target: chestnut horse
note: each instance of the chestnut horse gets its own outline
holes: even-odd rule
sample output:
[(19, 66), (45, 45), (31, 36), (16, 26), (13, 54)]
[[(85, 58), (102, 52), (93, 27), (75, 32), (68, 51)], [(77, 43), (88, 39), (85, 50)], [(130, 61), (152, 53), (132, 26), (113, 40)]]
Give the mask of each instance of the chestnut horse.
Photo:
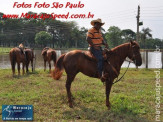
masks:
[(20, 63), (22, 63), (22, 70), (23, 70), (22, 74), (24, 75), (25, 72), (24, 69), (26, 61), (26, 57), (22, 50), (20, 48), (16, 47), (12, 49), (11, 49), (9, 53), (11, 65), (13, 76), (15, 75), (15, 66), (17, 62), (18, 74), (19, 76), (20, 74)]
[[(53, 78), (59, 80), (62, 75), (63, 69), (65, 69), (65, 71), (67, 74), (66, 87), (68, 99), (69, 107), (73, 107), (72, 103), (71, 92), (70, 87), (71, 89), (71, 84), (77, 74), (77, 73), (81, 72), (86, 75), (91, 77), (98, 78), (97, 71), (97, 62), (96, 62), (93, 60), (87, 55), (88, 51), (74, 50), (62, 55), (61, 56), (57, 61), (55, 69), (52, 74)], [(106, 53), (107, 59), (105, 60), (104, 67), (104, 73), (110, 74), (105, 82), (106, 86), (106, 106), (107, 106), (109, 110), (111, 106), (109, 101), (109, 97), (112, 85), (115, 78), (118, 77), (118, 76), (120, 72), (121, 66), (126, 58), (127, 57), (133, 61), (135, 62), (136, 66), (140, 66), (142, 64), (142, 60), (140, 52), (140, 48), (137, 42), (133, 41), (131, 41), (131, 42), (120, 45), (116, 47), (111, 50), (111, 54), (110, 56), (110, 51), (107, 50)]]
[(50, 48), (46, 47), (42, 50), (42, 54), (41, 55), (43, 56), (44, 62), (44, 71), (46, 71), (46, 62), (48, 62), (49, 66), (49, 72), (51, 72), (51, 59), (53, 62), (55, 67), (56, 61), (56, 54), (55, 50), (54, 50)]
[(33, 64), (34, 54), (33, 49), (27, 48), (25, 48), (24, 53), (25, 51), (26, 59), (26, 72), (28, 73), (29, 72), (28, 68), (30, 61), (31, 63), (32, 71), (33, 73)]

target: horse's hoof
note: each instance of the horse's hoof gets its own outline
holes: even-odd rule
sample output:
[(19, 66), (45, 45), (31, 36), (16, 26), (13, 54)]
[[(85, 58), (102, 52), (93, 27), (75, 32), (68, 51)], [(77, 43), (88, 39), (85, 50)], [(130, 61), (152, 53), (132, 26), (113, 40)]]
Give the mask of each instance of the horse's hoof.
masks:
[(108, 103), (106, 103), (106, 105), (109, 111), (111, 109), (111, 105), (110, 102)]
[(111, 110), (111, 106), (108, 106), (108, 110)]
[(70, 106), (68, 107), (73, 108), (73, 105), (71, 104), (68, 105)]
[(106, 105), (109, 111), (111, 109), (111, 105)]

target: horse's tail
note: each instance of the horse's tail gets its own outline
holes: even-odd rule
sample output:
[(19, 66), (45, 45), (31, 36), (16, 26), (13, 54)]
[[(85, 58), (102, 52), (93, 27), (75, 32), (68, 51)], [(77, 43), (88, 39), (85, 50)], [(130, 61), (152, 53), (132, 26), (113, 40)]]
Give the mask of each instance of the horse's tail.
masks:
[(14, 69), (16, 61), (16, 55), (14, 50), (13, 50), (9, 52), (11, 65), (12, 67), (12, 69)]
[(41, 54), (43, 56), (45, 56), (47, 54), (47, 50), (43, 50)]
[(28, 54), (29, 56), (28, 51), (25, 51), (25, 56), (24, 54), (25, 58), (25, 59), (26, 64), (29, 60), (29, 58)]
[(52, 51), (52, 57), (51, 55), (53, 62), (54, 60), (54, 64), (56, 64), (56, 52), (54, 51)]
[(62, 54), (58, 60), (57, 61), (54, 71), (52, 72), (52, 76), (55, 80), (59, 80), (61, 78), (63, 71), (64, 67), (63, 66), (63, 61), (65, 54)]

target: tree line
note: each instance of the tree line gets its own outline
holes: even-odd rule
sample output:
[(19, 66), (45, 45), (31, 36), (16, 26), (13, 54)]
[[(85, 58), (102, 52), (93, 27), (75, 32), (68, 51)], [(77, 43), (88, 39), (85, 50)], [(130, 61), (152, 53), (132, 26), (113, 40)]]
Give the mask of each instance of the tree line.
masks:
[[(76, 22), (74, 21), (64, 21), (49, 19), (38, 19), (28, 18), (30, 19), (22, 18), (13, 19), (9, 18), (3, 18), (3, 13), (0, 13), (0, 46), (9, 47), (17, 46), (21, 43), (25, 44), (25, 46), (32, 47), (37, 48), (35, 47), (42, 48), (46, 46), (56, 48), (87, 48), (88, 44), (86, 40), (86, 34), (88, 30), (87, 28), (83, 27), (79, 28)], [(130, 29), (126, 29), (122, 30), (118, 27), (114, 26), (112, 26), (107, 30), (106, 31), (102, 28), (101, 30), (103, 34), (104, 40), (108, 43), (110, 48), (112, 48), (116, 46), (126, 42), (130, 40), (135, 40), (136, 38), (136, 33)], [(143, 28), (140, 32), (139, 45), (140, 43), (141, 48), (146, 49), (156, 49), (155, 45), (160, 46), (161, 49), (163, 45), (163, 40), (156, 38), (152, 38), (151, 29), (147, 28)], [(36, 13), (31, 12), (27, 12), (30, 14), (34, 14)]]

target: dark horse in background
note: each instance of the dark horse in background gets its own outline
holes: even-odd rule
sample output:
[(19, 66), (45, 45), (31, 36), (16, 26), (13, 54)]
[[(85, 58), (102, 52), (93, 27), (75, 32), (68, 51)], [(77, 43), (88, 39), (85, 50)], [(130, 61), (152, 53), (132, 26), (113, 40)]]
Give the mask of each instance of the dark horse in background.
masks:
[(41, 56), (42, 54), (44, 61), (44, 71), (46, 71), (46, 62), (48, 62), (49, 66), (49, 72), (51, 72), (51, 61), (53, 61), (55, 67), (56, 61), (56, 51), (53, 49), (46, 47), (42, 50)]
[(25, 48), (24, 53), (25, 51), (26, 61), (26, 71), (28, 74), (29, 70), (28, 68), (31, 61), (32, 73), (34, 70), (33, 63), (34, 59), (33, 61), (34, 57), (35, 59), (33, 49), (27, 48)]
[[(57, 61), (55, 69), (52, 74), (53, 78), (57, 80), (62, 76), (63, 69), (65, 69), (65, 71), (67, 74), (66, 87), (68, 99), (69, 106), (72, 107), (73, 107), (72, 103), (71, 92), (70, 87), (71, 89), (71, 84), (75, 77), (79, 72), (81, 72), (86, 75), (91, 77), (98, 78), (97, 69), (97, 62), (92, 60), (93, 59), (89, 56), (88, 55), (89, 52), (87, 51), (75, 50), (62, 55), (61, 56)], [(108, 73), (109, 74), (106, 81), (105, 80), (106, 88), (106, 106), (107, 106), (109, 110), (111, 106), (109, 101), (109, 97), (112, 85), (115, 78), (117, 78), (120, 73), (121, 66), (126, 58), (127, 57), (133, 61), (136, 65), (136, 66), (140, 66), (142, 64), (142, 60), (140, 52), (140, 48), (137, 42), (133, 41), (131, 41), (131, 42), (120, 45), (114, 48), (110, 51), (107, 50), (105, 54), (107, 58), (105, 61), (104, 66), (104, 73)]]
[(16, 47), (12, 49), (11, 49), (9, 53), (11, 65), (13, 76), (15, 75), (15, 66), (17, 62), (18, 74), (19, 76), (20, 74), (20, 65), (22, 62), (22, 70), (23, 70), (22, 74), (24, 75), (25, 71), (24, 70), (25, 65), (26, 67), (26, 72), (30, 71), (28, 69), (28, 67), (30, 62), (31, 62), (32, 70), (33, 72), (33, 62), (34, 54), (32, 49), (29, 49), (27, 48), (23, 50), (21, 48), (17, 47)]

